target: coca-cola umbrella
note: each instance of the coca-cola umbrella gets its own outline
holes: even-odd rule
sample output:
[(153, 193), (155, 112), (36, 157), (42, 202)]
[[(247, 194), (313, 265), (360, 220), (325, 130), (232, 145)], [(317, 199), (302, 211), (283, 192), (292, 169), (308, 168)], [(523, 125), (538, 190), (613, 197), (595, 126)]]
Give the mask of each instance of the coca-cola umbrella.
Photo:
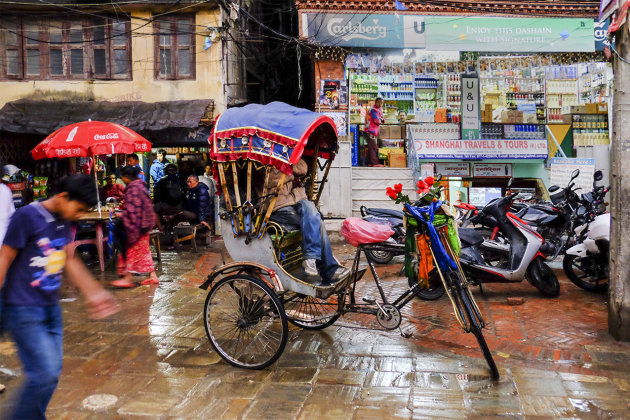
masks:
[[(33, 159), (54, 158), (86, 157), (110, 154), (129, 154), (137, 152), (146, 152), (151, 150), (151, 143), (139, 134), (128, 128), (115, 123), (88, 120), (83, 122), (68, 125), (57, 130), (48, 136), (31, 151)], [(96, 171), (94, 171), (95, 176), (96, 180)]]

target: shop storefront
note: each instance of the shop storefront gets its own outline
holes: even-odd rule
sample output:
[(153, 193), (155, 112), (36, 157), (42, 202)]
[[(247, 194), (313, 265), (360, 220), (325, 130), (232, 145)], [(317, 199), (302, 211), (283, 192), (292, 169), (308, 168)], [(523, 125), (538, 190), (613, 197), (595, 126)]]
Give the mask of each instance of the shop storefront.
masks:
[[(593, 158), (598, 169), (608, 169), (609, 121), (609, 103), (613, 72), (601, 53), (596, 51), (595, 33), (602, 30), (591, 18), (522, 18), (451, 16), (419, 16), (407, 14), (312, 13), (302, 12), (302, 36), (313, 41), (344, 48), (343, 77), (334, 82), (335, 92), (329, 95), (333, 65), (317, 81), (320, 87), (317, 106), (328, 114), (337, 114), (341, 134), (348, 133), (353, 144), (353, 165), (362, 165), (361, 133), (364, 129), (365, 117), (378, 97), (383, 98), (385, 123), (381, 130), (379, 156), (386, 166), (397, 167), (401, 161), (410, 166), (418, 176), (439, 173), (449, 179), (449, 199), (482, 204), (495, 194), (500, 194), (511, 176), (516, 178), (516, 187), (544, 198), (550, 177), (550, 157)], [(335, 95), (348, 100), (333, 104), (329, 99)]]
[(46, 159), (35, 161), (29, 152), (49, 134), (66, 125), (86, 120), (116, 122), (137, 132), (152, 142), (152, 152), (139, 154), (140, 163), (149, 183), (149, 171), (157, 150), (164, 149), (169, 153), (168, 157), (179, 166), (186, 160), (193, 169), (206, 162), (207, 141), (214, 118), (214, 102), (210, 100), (175, 101), (151, 103), (141, 102), (82, 102), (60, 101), (20, 100), (7, 103), (0, 111), (0, 161), (20, 169), (12, 178), (11, 187), (14, 191), (14, 200), (17, 207), (33, 200), (46, 197), (49, 191), (55, 191), (57, 182), (67, 174), (96, 170), (99, 182), (102, 186), (107, 175), (116, 174), (119, 167), (125, 165), (125, 155), (108, 155), (92, 158)]

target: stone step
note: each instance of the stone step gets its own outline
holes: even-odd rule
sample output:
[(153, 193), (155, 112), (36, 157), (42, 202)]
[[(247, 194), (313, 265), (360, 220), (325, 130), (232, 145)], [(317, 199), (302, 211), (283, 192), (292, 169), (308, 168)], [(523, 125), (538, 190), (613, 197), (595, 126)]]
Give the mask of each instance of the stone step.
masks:
[[(357, 190), (353, 189), (352, 199), (354, 201), (352, 202), (365, 200), (372, 201), (392, 201), (386, 194), (385, 188), (381, 188), (377, 189), (363, 189)], [(416, 191), (412, 189), (407, 189), (403, 188), (403, 194), (408, 195), (412, 200), (416, 195)]]
[(352, 180), (359, 180), (365, 179), (374, 180), (396, 180), (413, 179), (412, 169), (408, 168), (393, 168), (385, 167), (381, 168), (379, 167), (375, 168), (363, 167), (352, 167)]
[(403, 189), (407, 190), (413, 190), (415, 186), (414, 180), (410, 178), (406, 179), (382, 179), (378, 180), (372, 179), (352, 179), (352, 190), (364, 190), (368, 189), (375, 190), (380, 190), (384, 191), (388, 187), (393, 187), (393, 185), (399, 183), (403, 185)]

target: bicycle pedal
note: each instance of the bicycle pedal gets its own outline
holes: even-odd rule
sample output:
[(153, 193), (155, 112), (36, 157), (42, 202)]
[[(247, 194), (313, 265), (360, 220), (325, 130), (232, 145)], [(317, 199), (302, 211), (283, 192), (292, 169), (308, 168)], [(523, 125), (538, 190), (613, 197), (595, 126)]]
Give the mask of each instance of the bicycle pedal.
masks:
[(366, 303), (371, 304), (375, 304), (376, 300), (373, 296), (366, 296), (361, 299)]

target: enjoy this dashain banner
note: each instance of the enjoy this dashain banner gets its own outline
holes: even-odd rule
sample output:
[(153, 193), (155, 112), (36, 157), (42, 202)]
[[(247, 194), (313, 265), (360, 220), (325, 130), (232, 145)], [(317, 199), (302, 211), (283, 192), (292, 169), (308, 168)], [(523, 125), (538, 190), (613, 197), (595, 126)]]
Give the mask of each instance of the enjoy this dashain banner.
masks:
[(301, 36), (321, 44), (330, 46), (390, 48), (416, 48), (437, 51), (517, 52), (594, 52), (594, 19), (568, 18), (493, 18), (471, 17), (427, 17), (407, 14), (393, 15), (371, 14), (313, 13), (301, 13)]
[(469, 17), (462, 19), (443, 17), (426, 17), (426, 38), (427, 48), (438, 50), (493, 52), (594, 52), (594, 23), (593, 19), (559, 18), (483, 18)]

